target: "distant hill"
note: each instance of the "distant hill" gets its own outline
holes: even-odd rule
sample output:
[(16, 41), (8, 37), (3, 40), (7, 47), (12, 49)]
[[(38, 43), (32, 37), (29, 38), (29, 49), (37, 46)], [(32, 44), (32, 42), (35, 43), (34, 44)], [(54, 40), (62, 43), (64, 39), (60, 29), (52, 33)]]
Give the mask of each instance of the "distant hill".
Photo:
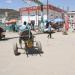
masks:
[(11, 19), (20, 17), (20, 12), (16, 10), (12, 9), (0, 9), (0, 17), (5, 16), (5, 13), (7, 13), (7, 18), (8, 20)]

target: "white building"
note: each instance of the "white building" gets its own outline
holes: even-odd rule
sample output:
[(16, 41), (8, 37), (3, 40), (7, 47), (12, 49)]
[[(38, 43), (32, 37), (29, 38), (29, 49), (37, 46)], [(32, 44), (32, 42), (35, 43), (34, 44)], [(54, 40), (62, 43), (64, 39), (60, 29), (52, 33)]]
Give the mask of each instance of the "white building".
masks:
[(41, 21), (41, 14), (43, 14), (43, 19), (44, 21), (48, 19), (53, 19), (57, 17), (63, 18), (63, 13), (66, 12), (62, 9), (61, 9), (49, 4), (48, 6), (46, 5), (43, 6), (43, 13), (41, 13), (41, 6), (36, 6), (30, 7), (20, 8), (20, 13), (22, 24), (25, 20), (27, 22), (34, 21), (35, 23), (35, 25), (39, 25)]
[(67, 13), (69, 18), (69, 22), (70, 28), (75, 29), (75, 11), (70, 11), (68, 12)]

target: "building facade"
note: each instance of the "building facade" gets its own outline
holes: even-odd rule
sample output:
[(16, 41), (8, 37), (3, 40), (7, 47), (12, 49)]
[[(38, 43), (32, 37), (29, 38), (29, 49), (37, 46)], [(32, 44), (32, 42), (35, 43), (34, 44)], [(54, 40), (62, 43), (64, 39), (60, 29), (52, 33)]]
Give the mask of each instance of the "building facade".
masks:
[(20, 8), (20, 14), (22, 22), (27, 21), (25, 22), (35, 21), (35, 25), (39, 25), (39, 24), (41, 20), (41, 15), (43, 15), (43, 21), (44, 21), (48, 19), (53, 19), (58, 17), (63, 18), (63, 15), (65, 11), (62, 9), (61, 9), (49, 4), (50, 5), (43, 5), (43, 9), (41, 9), (41, 6), (36, 6), (30, 7)]
[(69, 19), (69, 24), (70, 28), (75, 29), (75, 11), (70, 11), (68, 12), (67, 12)]

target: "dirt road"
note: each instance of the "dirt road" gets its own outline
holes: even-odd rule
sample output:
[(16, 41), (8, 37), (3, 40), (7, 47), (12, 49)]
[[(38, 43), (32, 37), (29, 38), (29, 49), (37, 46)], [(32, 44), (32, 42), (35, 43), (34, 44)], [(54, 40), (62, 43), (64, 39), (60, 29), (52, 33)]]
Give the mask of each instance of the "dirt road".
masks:
[(44, 53), (42, 55), (41, 53), (41, 57), (39, 54), (29, 55), (29, 56), (28, 58), (26, 54), (24, 54), (24, 50), (21, 50), (21, 54), (19, 56), (15, 56), (13, 52), (13, 45), (17, 40), (18, 42), (18, 38), (15, 37), (19, 35), (17, 33), (13, 33), (9, 32), (11, 33), (6, 33), (6, 38), (8, 38), (7, 40), (1, 41), (0, 42), (0, 75), (75, 75), (75, 33), (69, 33), (69, 35), (62, 35), (62, 33), (58, 32), (59, 33), (54, 33), (53, 35), (54, 39), (49, 39), (47, 38), (47, 34), (42, 34), (36, 35), (35, 39), (36, 37), (36, 41), (37, 40), (41, 41), (42, 47), (42, 49)]

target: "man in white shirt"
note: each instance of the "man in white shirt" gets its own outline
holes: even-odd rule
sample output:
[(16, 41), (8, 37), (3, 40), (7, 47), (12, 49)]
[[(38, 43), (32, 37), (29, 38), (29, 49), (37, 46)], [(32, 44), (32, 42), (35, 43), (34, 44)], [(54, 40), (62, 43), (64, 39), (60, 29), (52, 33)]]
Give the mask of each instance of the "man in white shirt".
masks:
[(20, 33), (19, 39), (19, 43), (22, 49), (22, 39), (25, 37), (22, 37), (26, 35), (23, 35), (23, 32), (26, 31), (27, 31), (27, 32), (29, 36), (30, 39), (30, 33), (31, 29), (30, 31), (30, 26), (26, 24), (26, 23), (25, 21), (23, 25), (19, 27), (19, 35)]

